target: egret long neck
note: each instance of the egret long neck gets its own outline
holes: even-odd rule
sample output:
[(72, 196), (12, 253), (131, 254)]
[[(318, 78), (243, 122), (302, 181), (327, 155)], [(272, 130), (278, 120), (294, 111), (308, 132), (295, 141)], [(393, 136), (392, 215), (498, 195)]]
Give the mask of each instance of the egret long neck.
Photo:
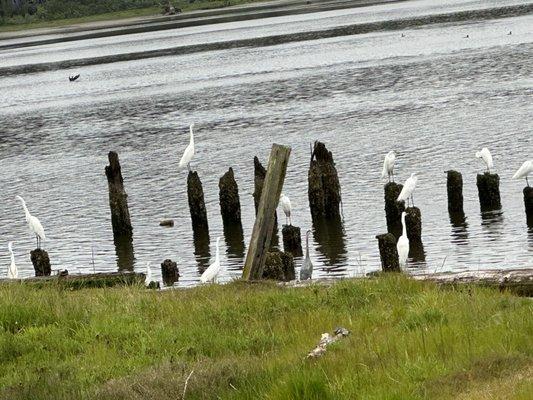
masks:
[(10, 249), (9, 249), (11, 261), (11, 264), (14, 265), (15, 263), (15, 259), (13, 251)]
[(20, 198), (19, 200), (21, 201), (22, 205), (23, 208), (26, 216), (26, 219), (28, 219), (31, 215), (26, 205), (26, 202), (22, 199)]
[(305, 258), (309, 258), (309, 235), (307, 232), (306, 237), (306, 249)]
[(405, 219), (405, 215), (402, 215), (402, 222), (403, 236), (407, 236), (407, 232)]
[(191, 127), (190, 132), (190, 144), (193, 145), (194, 145), (194, 137), (193, 130)]

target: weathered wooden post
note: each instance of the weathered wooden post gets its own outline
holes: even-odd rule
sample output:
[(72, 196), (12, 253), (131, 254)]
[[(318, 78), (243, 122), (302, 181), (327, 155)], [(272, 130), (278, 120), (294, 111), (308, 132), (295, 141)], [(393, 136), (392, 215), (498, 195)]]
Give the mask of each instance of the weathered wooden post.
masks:
[(528, 221), (528, 225), (533, 225), (533, 187), (526, 186), (523, 191), (525, 207), (527, 220)]
[(300, 228), (290, 225), (284, 225), (282, 229), (282, 233), (284, 249), (285, 252), (288, 252), (297, 257), (299, 256), (303, 256), (302, 246), (301, 241), (301, 232)]
[(228, 171), (219, 179), (219, 198), (222, 218), (224, 224), (241, 224), (241, 210), (238, 190), (238, 186), (234, 177), (233, 169), (230, 167)]
[(492, 174), (488, 172), (483, 173), (485, 174), (477, 174), (477, 185), (481, 211), (490, 211), (497, 210), (501, 209), (501, 204), (499, 186), (499, 178), (498, 174)]
[(126, 193), (124, 187), (118, 155), (116, 152), (111, 151), (108, 155), (109, 165), (105, 167), (105, 171), (108, 183), (109, 195), (109, 201), (111, 212), (111, 216), (113, 232), (115, 236), (128, 235), (132, 234), (132, 228)]
[(463, 181), (461, 173), (453, 170), (448, 170), (450, 171), (446, 171), (447, 175), (447, 186), (448, 206), (448, 210), (450, 214), (455, 213), (459, 214), (464, 213), (463, 208)]
[(180, 276), (178, 266), (177, 268), (177, 263), (167, 258), (161, 265), (162, 278), (165, 285), (167, 286), (171, 286), (178, 281)]
[(294, 259), (292, 253), (277, 251), (267, 252), (265, 263), (262, 275), (262, 279), (267, 279), (281, 281), (289, 281), (294, 280), (296, 276), (295, 272)]
[(275, 218), (275, 213), (283, 185), (290, 153), (290, 147), (274, 144), (271, 151), (269, 162), (260, 200), (256, 219), (254, 225), (243, 272), (243, 278), (247, 280), (256, 280), (262, 277), (263, 270), (272, 235)]
[(388, 182), (384, 187), (384, 192), (385, 206), (387, 229), (388, 233), (392, 233), (397, 238), (401, 237), (402, 231), (401, 215), (405, 208), (405, 203), (396, 201), (403, 187), (403, 185), (392, 182)]
[(133, 271), (134, 267), (135, 259), (133, 245), (133, 238), (131, 234), (126, 234), (124, 235), (114, 235), (114, 241), (115, 249), (117, 257), (117, 261), (118, 271)]
[(50, 276), (51, 272), (51, 266), (49, 257), (48, 253), (44, 250), (40, 249), (36, 249), (32, 251), (31, 250), (30, 255), (31, 261), (33, 265), (35, 272), (35, 276)]
[[(254, 158), (254, 191), (253, 195), (254, 199), (255, 213), (257, 217), (260, 201), (267, 171), (260, 162), (256, 155)], [(277, 214), (275, 211), (274, 215), (274, 219), (273, 234), (271, 240), (271, 247), (276, 247), (279, 241), (278, 234), (278, 223)]]
[(313, 151), (311, 156), (310, 167), (308, 175), (308, 194), (311, 212), (313, 218), (325, 216), (329, 218), (339, 216), (340, 214), (341, 190), (337, 172), (333, 158), (332, 153), (328, 151), (323, 143), (316, 141), (314, 145)]
[(401, 270), (399, 264), (399, 258), (396, 245), (397, 241), (396, 237), (391, 233), (384, 234), (376, 235), (376, 239), (378, 239), (378, 245), (379, 249), (382, 268), (383, 272), (400, 272)]
[(406, 221), (407, 235), (410, 241), (421, 241), (422, 229), (421, 213), (419, 208), (415, 207), (409, 207), (405, 210), (406, 214)]
[(193, 230), (199, 229), (208, 229), (208, 225), (207, 214), (205, 205), (203, 187), (197, 172), (189, 171), (187, 182), (187, 186), (188, 200)]

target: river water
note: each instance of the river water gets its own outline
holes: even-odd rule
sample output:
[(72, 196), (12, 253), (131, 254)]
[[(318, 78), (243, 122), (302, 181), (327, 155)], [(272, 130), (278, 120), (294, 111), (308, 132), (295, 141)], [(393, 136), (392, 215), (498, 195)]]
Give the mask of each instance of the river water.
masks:
[[(316, 277), (360, 275), (380, 268), (376, 234), (386, 232), (381, 175), (382, 156), (393, 148), (397, 154), (397, 177), (402, 182), (413, 172), (420, 174), (414, 200), (423, 214), (423, 252), (409, 261), (411, 272), (533, 267), (533, 227), (527, 226), (522, 195), (525, 182), (510, 179), (522, 162), (533, 157), (533, 15), (531, 11), (500, 17), (453, 17), (464, 11), (531, 7), (532, 1), (432, 1), (426, 0), (118, 36), (54, 44), (0, 50), (0, 67), (11, 70), (0, 77), (0, 275), (4, 275), (9, 261), (7, 242), (12, 240), (21, 276), (34, 274), (27, 254), (35, 246), (15, 194), (25, 197), (31, 212), (42, 220), (48, 239), (45, 244), (54, 269), (84, 272), (117, 270), (117, 251), (113, 242), (104, 169), (110, 149), (119, 152), (134, 228), (133, 253), (135, 269), (143, 272), (148, 261), (157, 266), (167, 257), (177, 261), (182, 277), (177, 285), (197, 284), (200, 273), (213, 259), (216, 237), (220, 236), (224, 281), (240, 275), (254, 220), (253, 189), (253, 158), (256, 154), (265, 165), (273, 141), (293, 147), (283, 192), (292, 199), (294, 225), (313, 230), (310, 246)], [(334, 155), (342, 188), (344, 218), (342, 225), (313, 226), (307, 201), (307, 174), (310, 142), (322, 140)], [(194, 240), (187, 203), (186, 171), (178, 171), (178, 161), (188, 141), (188, 124), (196, 123), (196, 155), (192, 165), (202, 178), (210, 228), (210, 242)], [(502, 211), (490, 214), (480, 213), (475, 180), (483, 165), (473, 154), (482, 147), (490, 147), (501, 182)], [(223, 230), (218, 203), (218, 180), (230, 166), (234, 169), (240, 192), (244, 237)], [(447, 210), (445, 170), (454, 169), (463, 172), (466, 222), (452, 225)], [(83, 59), (218, 42), (226, 43), (217, 50), (176, 51), (171, 55), (85, 65)], [(16, 73), (29, 65), (82, 59), (78, 68), (62, 69), (58, 63), (39, 73)], [(449, 13), (448, 22), (420, 24), (421, 17)], [(370, 28), (364, 33), (347, 35), (343, 28), (366, 23)], [(334, 28), (338, 34), (317, 34), (307, 41), (290, 36), (312, 31), (329, 32)], [(157, 223), (166, 217), (176, 220), (173, 228), (160, 228)], [(397, 20), (406, 20), (401, 29), (382, 27)], [(239, 40), (256, 38), (258, 44), (235, 45)], [(69, 83), (67, 75), (81, 72), (80, 81)], [(270, 35), (288, 37), (268, 46)], [(120, 266), (133, 255), (120, 253)]]

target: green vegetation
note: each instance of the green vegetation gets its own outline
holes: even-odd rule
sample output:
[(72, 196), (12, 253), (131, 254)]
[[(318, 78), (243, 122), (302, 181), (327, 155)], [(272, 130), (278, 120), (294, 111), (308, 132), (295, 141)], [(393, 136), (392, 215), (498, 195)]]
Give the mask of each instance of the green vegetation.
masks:
[[(433, 284), (413, 281), (397, 274), (366, 280), (346, 280), (329, 287), (281, 288), (274, 284), (248, 284), (237, 282), (222, 286), (215, 285), (183, 290), (157, 292), (138, 287), (68, 290), (53, 286), (40, 288), (19, 283), (0, 286), (0, 399), (181, 399), (187, 377), (194, 370), (187, 384), (186, 399), (529, 399), (533, 390), (533, 305), (532, 300), (481, 287), (440, 288)], [(352, 335), (331, 346), (321, 359), (306, 361), (305, 356), (317, 343), (322, 332), (331, 332), (336, 325), (348, 328)]]

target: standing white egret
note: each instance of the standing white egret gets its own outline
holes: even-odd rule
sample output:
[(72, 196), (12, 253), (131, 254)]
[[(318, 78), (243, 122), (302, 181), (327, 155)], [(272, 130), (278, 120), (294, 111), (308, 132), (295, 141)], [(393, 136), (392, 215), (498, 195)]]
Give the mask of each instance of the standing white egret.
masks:
[(402, 234), (398, 240), (397, 245), (397, 250), (399, 258), (399, 264), (402, 269), (405, 267), (409, 252), (409, 240), (407, 236), (407, 231), (405, 219), (407, 213), (402, 212), (401, 218), (402, 222), (402, 227), (403, 229)]
[(281, 192), (279, 204), (284, 212), (286, 217), (286, 222), (288, 221), (288, 225), (292, 225), (291, 218), (291, 210), (292, 208), (291, 203), (289, 197), (286, 196), (282, 193)]
[(482, 150), (475, 153), (476, 158), (481, 158), (486, 165), (487, 167), (487, 172), (491, 173), (490, 172), (490, 171), (493, 167), (493, 160), (490, 152), (487, 147), (482, 149)]
[(385, 157), (384, 160), (382, 173), (381, 178), (384, 179), (387, 175), (389, 179), (389, 183), (391, 181), (391, 177), (392, 175), (392, 180), (394, 183), (394, 173), (393, 173), (395, 161), (395, 155), (394, 151), (389, 151)]
[(416, 173), (412, 173), (410, 177), (406, 180), (402, 189), (397, 199), (397, 201), (406, 201), (406, 199), (409, 206), (409, 199), (411, 199), (412, 206), (414, 206), (413, 192), (414, 192), (417, 182), (417, 175)]
[(203, 273), (200, 278), (201, 283), (215, 282), (221, 270), (221, 267), (219, 251), (219, 245), (220, 237), (218, 237), (216, 243), (216, 251), (215, 260)]
[(12, 248), (12, 242), (8, 242), (8, 249), (10, 253), (11, 261), (7, 274), (7, 278), (10, 279), (18, 279), (18, 271), (17, 267), (15, 263), (15, 257)]
[(302, 266), (300, 270), (300, 280), (305, 280), (310, 279), (312, 278), (313, 266), (309, 253), (309, 234), (312, 232), (309, 230), (307, 230), (306, 235), (306, 247), (305, 258), (303, 262)]
[(193, 130), (194, 128), (194, 124), (190, 124), (190, 141), (183, 154), (181, 159), (179, 163), (179, 167), (183, 169), (186, 165), (190, 172), (190, 163), (193, 158), (195, 153), (194, 138)]
[(40, 244), (42, 240), (46, 240), (44, 229), (42, 225), (37, 217), (31, 215), (27, 207), (24, 199), (20, 196), (15, 196), (22, 204), (25, 214), (26, 221), (28, 224), (30, 231), (36, 236), (37, 242), (37, 248), (40, 248)]
[(527, 185), (529, 188), (528, 175), (533, 173), (533, 160), (527, 160), (529, 161), (525, 161), (515, 174), (513, 175), (512, 179), (518, 179), (525, 178), (526, 180)]
[(149, 261), (148, 260), (146, 267), (145, 282), (145, 286), (149, 286), (152, 280), (151, 262)]

